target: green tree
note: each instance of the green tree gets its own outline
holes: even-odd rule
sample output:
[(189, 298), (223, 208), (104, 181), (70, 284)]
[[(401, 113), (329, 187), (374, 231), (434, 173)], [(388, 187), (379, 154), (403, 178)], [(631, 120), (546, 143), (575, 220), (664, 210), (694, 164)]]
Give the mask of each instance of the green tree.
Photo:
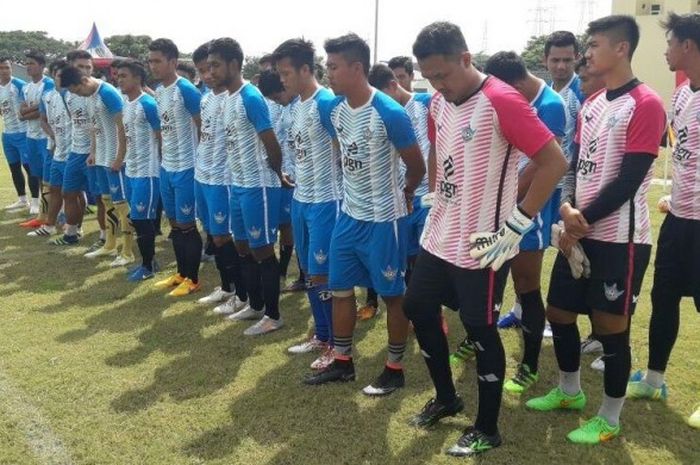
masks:
[(105, 38), (105, 43), (115, 56), (128, 57), (142, 60), (146, 59), (148, 52), (148, 46), (152, 40), (150, 36), (146, 35), (135, 35), (128, 34), (124, 35), (116, 35)]
[(242, 75), (245, 80), (251, 80), (260, 73), (260, 66), (259, 64), (260, 56), (245, 56), (244, 63), (242, 69)]
[(490, 57), (490, 55), (483, 51), (479, 51), (481, 52), (474, 53), (472, 56), (472, 62), (477, 66), (483, 69), (483, 68)]
[(15, 61), (24, 61), (24, 53), (30, 49), (36, 49), (45, 53), (48, 59), (53, 59), (64, 55), (69, 51), (77, 47), (78, 43), (74, 43), (52, 38), (48, 36), (46, 32), (42, 31), (0, 31), (0, 55), (4, 56), (8, 56)]
[(544, 47), (547, 35), (543, 35), (541, 36), (531, 36), (526, 45), (521, 55), (529, 70), (534, 72), (547, 70), (543, 63), (544, 51)]

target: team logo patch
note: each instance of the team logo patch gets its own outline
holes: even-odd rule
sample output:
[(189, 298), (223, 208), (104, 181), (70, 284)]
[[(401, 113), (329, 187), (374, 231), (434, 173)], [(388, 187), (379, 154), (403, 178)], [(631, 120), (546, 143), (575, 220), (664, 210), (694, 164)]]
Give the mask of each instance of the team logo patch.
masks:
[(136, 210), (140, 213), (141, 213), (145, 212), (147, 207), (146, 206), (143, 202), (139, 202), (136, 206)]
[(291, 214), (291, 207), (287, 205), (284, 208), (285, 213), (289, 214), (290, 212)]
[(109, 189), (112, 194), (116, 194), (119, 190), (119, 186), (113, 185), (111, 185)]
[(319, 299), (324, 302), (330, 301), (332, 298), (332, 292), (329, 290), (326, 290), (318, 292)]
[(607, 127), (608, 129), (612, 129), (616, 125), (619, 120), (616, 115), (611, 115), (608, 120), (607, 123)]
[(477, 130), (472, 128), (471, 125), (466, 126), (468, 127), (462, 129), (461, 134), (464, 141), (465, 142), (470, 142), (474, 137)]
[(254, 226), (248, 230), (248, 233), (250, 237), (254, 240), (256, 240), (260, 238), (261, 234), (261, 229), (257, 228)]
[(637, 304), (639, 297), (639, 295), (635, 295), (633, 294), (632, 298), (632, 302), (633, 304)]
[(190, 205), (189, 205), (186, 204), (181, 207), (180, 206), (180, 211), (185, 215), (189, 215), (192, 213), (193, 209), (194, 208)]
[(617, 282), (610, 285), (606, 284), (608, 283), (603, 283), (605, 296), (607, 300), (613, 302), (617, 300), (624, 294), (624, 290), (618, 290)]
[(394, 281), (396, 278), (398, 274), (398, 270), (393, 268), (389, 265), (381, 272), (387, 281)]
[(325, 263), (326, 263), (328, 257), (327, 253), (326, 255), (322, 249), (314, 253), (314, 257), (317, 264), (321, 265)]
[(214, 219), (217, 224), (222, 224), (225, 222), (227, 215), (222, 212), (219, 212), (215, 214)]

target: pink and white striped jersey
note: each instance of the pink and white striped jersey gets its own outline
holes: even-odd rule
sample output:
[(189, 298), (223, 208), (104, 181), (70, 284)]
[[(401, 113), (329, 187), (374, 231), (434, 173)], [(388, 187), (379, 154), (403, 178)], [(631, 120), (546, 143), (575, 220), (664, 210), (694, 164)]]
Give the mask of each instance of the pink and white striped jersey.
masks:
[[(610, 100), (611, 95), (604, 88), (585, 101), (579, 113), (579, 124), (575, 140), (580, 146), (576, 177), (575, 203), (577, 209), (583, 210), (597, 198), (604, 187), (618, 177), (624, 156), (635, 156), (625, 154), (644, 153), (657, 156), (660, 142), (666, 126), (666, 116), (661, 99), (650, 87), (636, 81), (636, 85), (630, 84), (631, 89)], [(651, 230), (647, 197), (653, 171), (651, 167), (634, 198), (613, 213), (591, 225), (587, 238), (610, 243), (626, 243), (651, 244)]]
[(691, 89), (690, 82), (686, 81), (678, 87), (673, 96), (672, 101), (671, 126), (676, 136), (672, 154), (673, 166), (671, 212), (677, 217), (694, 220), (700, 220), (700, 93)]
[(494, 77), (487, 77), (481, 88), (465, 102), (459, 105), (447, 102), (440, 93), (434, 94), (430, 107), (429, 134), (431, 142), (435, 144), (437, 167), (435, 197), (420, 244), (426, 251), (461, 268), (480, 269), (479, 262), (471, 258), (469, 252), (469, 237), (472, 233), (497, 231), (509, 216), (516, 202), (518, 178), (517, 163), (523, 153), (531, 158), (555, 137), (538, 118), (528, 102), (514, 89)]

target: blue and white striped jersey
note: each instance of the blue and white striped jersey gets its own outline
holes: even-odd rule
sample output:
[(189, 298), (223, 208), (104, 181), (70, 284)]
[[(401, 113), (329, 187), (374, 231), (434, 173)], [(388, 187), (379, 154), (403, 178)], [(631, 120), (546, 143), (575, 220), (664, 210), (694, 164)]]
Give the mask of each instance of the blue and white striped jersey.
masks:
[[(32, 106), (36, 105), (38, 107), (44, 94), (55, 88), (54, 81), (50, 78), (45, 76), (37, 82), (28, 82), (23, 88), (24, 100), (28, 105)], [(45, 139), (47, 136), (41, 127), (41, 119), (27, 120), (27, 129), (26, 133), (28, 138), (37, 139)]]
[(95, 139), (95, 165), (109, 168), (116, 158), (118, 147), (118, 140), (117, 129), (115, 118), (123, 109), (123, 99), (119, 91), (112, 85), (104, 81), (100, 81), (98, 89), (90, 98), (88, 102), (88, 111), (92, 122)]
[(226, 145), (226, 134), (224, 129), (223, 112), (224, 103), (229, 94), (226, 90), (216, 94), (211, 90), (202, 97), (201, 106), (201, 125), (200, 138), (195, 161), (195, 180), (209, 185), (231, 185), (231, 173), (228, 167)]
[(55, 88), (44, 95), (40, 104), (40, 112), (46, 116), (48, 124), (53, 132), (54, 136), (53, 159), (61, 162), (66, 160), (71, 148), (71, 119), (64, 98), (68, 92), (65, 90), (58, 91)]
[(193, 117), (200, 115), (201, 92), (186, 79), (179, 77), (174, 83), (167, 87), (161, 85), (156, 88), (155, 93), (161, 124), (162, 146), (162, 168), (170, 172), (177, 172), (193, 168), (197, 142), (197, 129)]
[[(427, 93), (414, 93), (411, 98), (404, 107), (409, 117), (416, 136), (417, 142), (424, 160), (427, 168), (430, 145), (430, 141), (428, 137), (428, 118), (431, 95)], [(422, 196), (428, 193), (428, 177), (426, 172), (420, 184), (416, 189), (415, 194), (417, 197)], [(406, 169), (405, 164), (401, 162), (402, 172), (402, 177), (405, 177), (405, 173)]]
[(71, 115), (71, 152), (78, 154), (85, 155), (90, 153), (91, 145), (91, 120), (88, 113), (88, 105), (92, 97), (84, 97), (68, 92), (65, 96), (65, 100)]
[(19, 121), (21, 103), (24, 101), (24, 96), (23, 89), (26, 84), (23, 80), (14, 77), (5, 85), (0, 85), (0, 116), (3, 120), (3, 133), (9, 134), (22, 133), (26, 133), (27, 129), (25, 121)]
[(265, 148), (258, 134), (268, 130), (272, 129), (266, 100), (255, 86), (246, 82), (235, 92), (227, 97), (224, 104), (224, 121), (226, 137), (226, 147), (229, 163), (229, 168), (232, 175), (232, 185), (240, 187), (281, 187), (278, 175), (270, 168)]
[(325, 88), (319, 88), (313, 96), (304, 101), (299, 100), (292, 110), (292, 120), (291, 135), (294, 147), (296, 172), (294, 198), (298, 201), (308, 203), (318, 203), (342, 200), (343, 196), (341, 154), (333, 145), (335, 130), (331, 121), (331, 109), (337, 102), (336, 98), (332, 92)]
[(404, 182), (401, 176), (400, 159), (398, 151), (416, 144), (416, 137), (407, 113), (401, 105), (382, 92), (373, 89), (370, 99), (367, 103), (357, 108), (351, 108), (344, 97), (339, 97), (339, 104), (332, 109), (331, 118), (342, 151), (344, 198), (342, 208), (344, 212), (356, 220), (378, 222), (393, 221), (408, 214), (403, 188)]
[(157, 134), (160, 129), (160, 123), (157, 106), (155, 99), (146, 93), (141, 93), (139, 97), (130, 102), (126, 97), (124, 101), (123, 117), (126, 139), (126, 175), (131, 178), (144, 177), (159, 177), (160, 161)]
[(298, 97), (285, 106), (281, 106), (280, 114), (276, 122), (272, 121), (276, 135), (282, 151), (282, 172), (286, 173), (292, 180), (296, 179), (295, 155), (293, 139), (291, 135), (292, 123), (292, 114), (295, 106), (300, 102)]
[[(570, 161), (573, 152), (574, 138), (576, 130), (577, 118), (582, 104), (585, 99), (580, 88), (580, 79), (578, 75), (574, 74), (568, 84), (558, 92), (564, 101), (566, 113), (566, 125), (564, 137), (562, 137), (561, 146), (568, 161)], [(551, 82), (547, 84), (551, 87)]]

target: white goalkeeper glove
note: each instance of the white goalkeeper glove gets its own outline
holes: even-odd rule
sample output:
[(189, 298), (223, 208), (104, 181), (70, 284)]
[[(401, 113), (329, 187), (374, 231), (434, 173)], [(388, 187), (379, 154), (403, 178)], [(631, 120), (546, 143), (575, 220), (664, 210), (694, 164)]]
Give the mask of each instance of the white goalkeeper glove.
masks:
[[(590, 277), (590, 262), (579, 242), (577, 242), (572, 248), (567, 258), (572, 274), (575, 279), (580, 279), (581, 277), (588, 278)], [(557, 224), (552, 225), (551, 245), (563, 253), (562, 249), (560, 247), (560, 240), (561, 236), (564, 231), (564, 224), (562, 220)]]
[(516, 204), (510, 216), (505, 223), (497, 232), (479, 233), (472, 234), (469, 239), (472, 247), (470, 251), (471, 257), (476, 260), (480, 260), (480, 267), (485, 268), (489, 266), (496, 271), (508, 260), (514, 257), (518, 252), (518, 247), (523, 235), (533, 228), (534, 223)]
[(434, 198), (434, 192), (431, 192), (422, 196), (421, 197), (420, 202), (421, 208), (430, 208), (433, 206)]

